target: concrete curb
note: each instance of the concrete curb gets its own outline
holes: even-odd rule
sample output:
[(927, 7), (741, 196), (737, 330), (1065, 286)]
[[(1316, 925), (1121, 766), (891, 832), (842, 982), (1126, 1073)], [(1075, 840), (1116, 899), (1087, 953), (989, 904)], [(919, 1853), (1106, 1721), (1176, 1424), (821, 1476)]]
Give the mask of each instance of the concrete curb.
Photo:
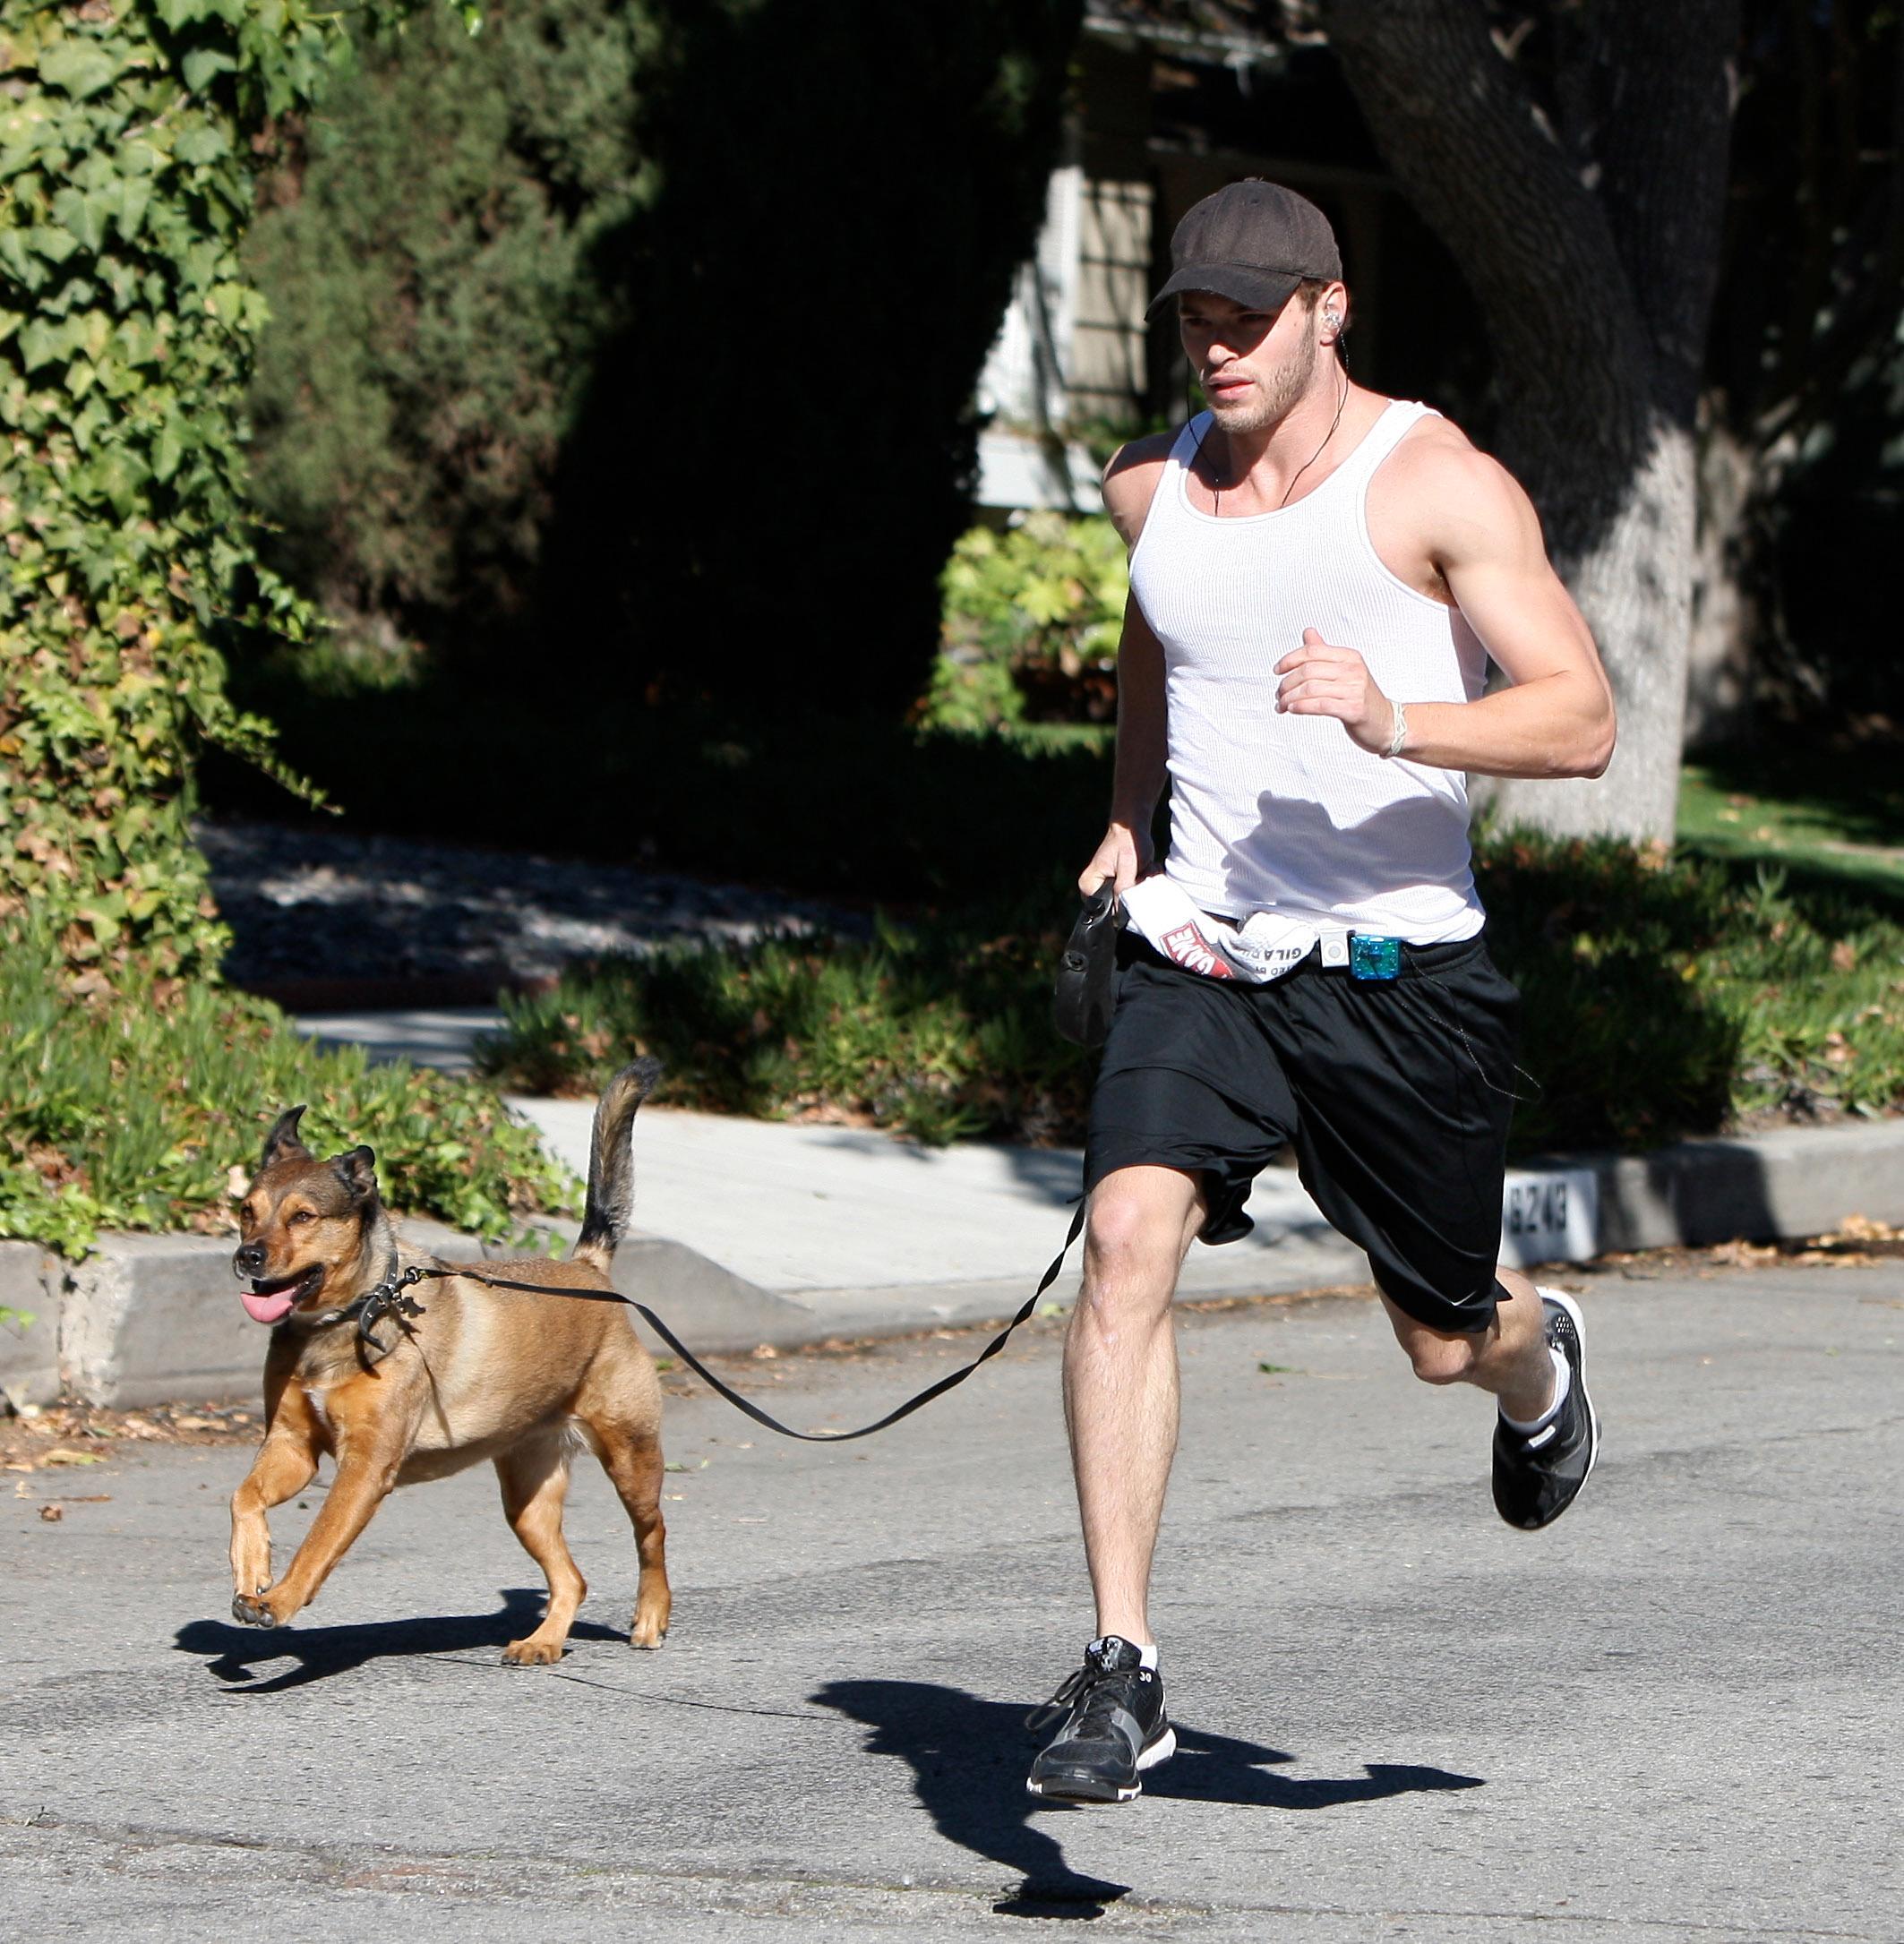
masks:
[[(1510, 1179), (1503, 1259), (1580, 1260), (1607, 1251), (1789, 1237), (1827, 1232), (1852, 1215), (1904, 1224), (1904, 1119), (1677, 1143), (1643, 1157), (1557, 1156), (1516, 1169)], [(35, 1316), (23, 1330), (0, 1324), (0, 1392), (13, 1407), (50, 1401), (63, 1388), (102, 1408), (257, 1395), (265, 1340), (232, 1297), (228, 1237), (105, 1235), (86, 1259), (69, 1265), (30, 1243), (0, 1242), (0, 1306)], [(683, 1242), (638, 1232), (626, 1239), (614, 1262), (613, 1284), (676, 1322), (694, 1349), (722, 1352), (770, 1344), (785, 1349), (842, 1336), (876, 1336), (999, 1319), (1012, 1314), (1033, 1288), (1042, 1261), (1016, 1278), (775, 1292), (757, 1286)], [(1287, 1293), (1365, 1278), (1361, 1255), (1332, 1235), (1286, 1234), (1273, 1250), (1196, 1250), (1185, 1268), (1182, 1297)], [(438, 1223), (407, 1222), (402, 1232), (409, 1246), (451, 1259), (480, 1259), (482, 1245)], [(1046, 1299), (1063, 1306), (1076, 1295), (1076, 1255)], [(552, 1221), (545, 1226), (566, 1241), (576, 1225)]]
[(16, 1410), (23, 1404), (42, 1402), (57, 1393), (60, 1383), (59, 1331), (62, 1299), (62, 1265), (58, 1258), (31, 1242), (0, 1241), (0, 1307), (29, 1321), (0, 1320), (0, 1394)]
[(1597, 1158), (1592, 1164), (1600, 1184), (1599, 1252), (1681, 1245), (1699, 1246), (1735, 1239), (1762, 1241), (1826, 1233), (1854, 1214), (1893, 1224), (1904, 1223), (1904, 1118), (1811, 1129), (1788, 1129), (1754, 1136), (1683, 1142), (1641, 1157)]

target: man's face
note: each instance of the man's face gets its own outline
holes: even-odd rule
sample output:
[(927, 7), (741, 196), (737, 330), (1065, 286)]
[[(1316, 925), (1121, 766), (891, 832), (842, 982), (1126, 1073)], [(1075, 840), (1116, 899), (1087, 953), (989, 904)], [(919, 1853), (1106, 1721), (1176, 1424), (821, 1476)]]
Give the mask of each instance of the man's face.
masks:
[(1257, 311), (1211, 293), (1188, 292), (1179, 297), (1179, 331), (1185, 352), (1196, 372), (1216, 424), (1228, 434), (1265, 431), (1279, 423), (1310, 388), (1317, 362), (1314, 310), (1294, 294), (1277, 312)]

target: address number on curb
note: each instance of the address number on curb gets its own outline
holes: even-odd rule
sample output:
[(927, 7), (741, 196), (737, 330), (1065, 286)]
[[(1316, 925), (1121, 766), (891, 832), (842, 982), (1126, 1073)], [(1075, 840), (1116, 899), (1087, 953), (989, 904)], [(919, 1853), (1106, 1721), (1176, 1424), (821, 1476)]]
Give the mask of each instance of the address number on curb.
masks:
[(1575, 1262), (1588, 1260), (1598, 1252), (1599, 1179), (1591, 1169), (1570, 1169), (1548, 1172), (1510, 1171), (1505, 1179), (1501, 1262), (1521, 1269), (1540, 1262)]

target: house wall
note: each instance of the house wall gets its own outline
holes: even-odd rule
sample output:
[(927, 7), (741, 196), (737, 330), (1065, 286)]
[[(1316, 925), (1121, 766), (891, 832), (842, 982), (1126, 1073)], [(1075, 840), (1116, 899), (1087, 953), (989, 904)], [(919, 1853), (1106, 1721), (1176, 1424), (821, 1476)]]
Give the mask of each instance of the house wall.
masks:
[(1142, 416), (1150, 390), (1145, 308), (1154, 282), (1156, 187), (1152, 153), (1152, 60), (1148, 52), (1087, 39), (1081, 47), (1076, 82), (1082, 127), (1080, 154), (1083, 166), (1076, 299), (1069, 373), (1069, 411), (1074, 423), (1104, 422), (1121, 425)]

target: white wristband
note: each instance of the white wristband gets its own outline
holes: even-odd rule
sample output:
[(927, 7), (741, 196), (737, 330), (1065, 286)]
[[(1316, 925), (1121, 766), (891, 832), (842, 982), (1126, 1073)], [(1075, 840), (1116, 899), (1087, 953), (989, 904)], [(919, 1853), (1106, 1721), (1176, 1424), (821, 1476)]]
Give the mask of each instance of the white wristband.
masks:
[(1404, 704), (1394, 702), (1391, 705), (1394, 716), (1394, 727), (1388, 748), (1382, 753), (1385, 759), (1392, 759), (1399, 756), (1403, 749), (1408, 732)]

